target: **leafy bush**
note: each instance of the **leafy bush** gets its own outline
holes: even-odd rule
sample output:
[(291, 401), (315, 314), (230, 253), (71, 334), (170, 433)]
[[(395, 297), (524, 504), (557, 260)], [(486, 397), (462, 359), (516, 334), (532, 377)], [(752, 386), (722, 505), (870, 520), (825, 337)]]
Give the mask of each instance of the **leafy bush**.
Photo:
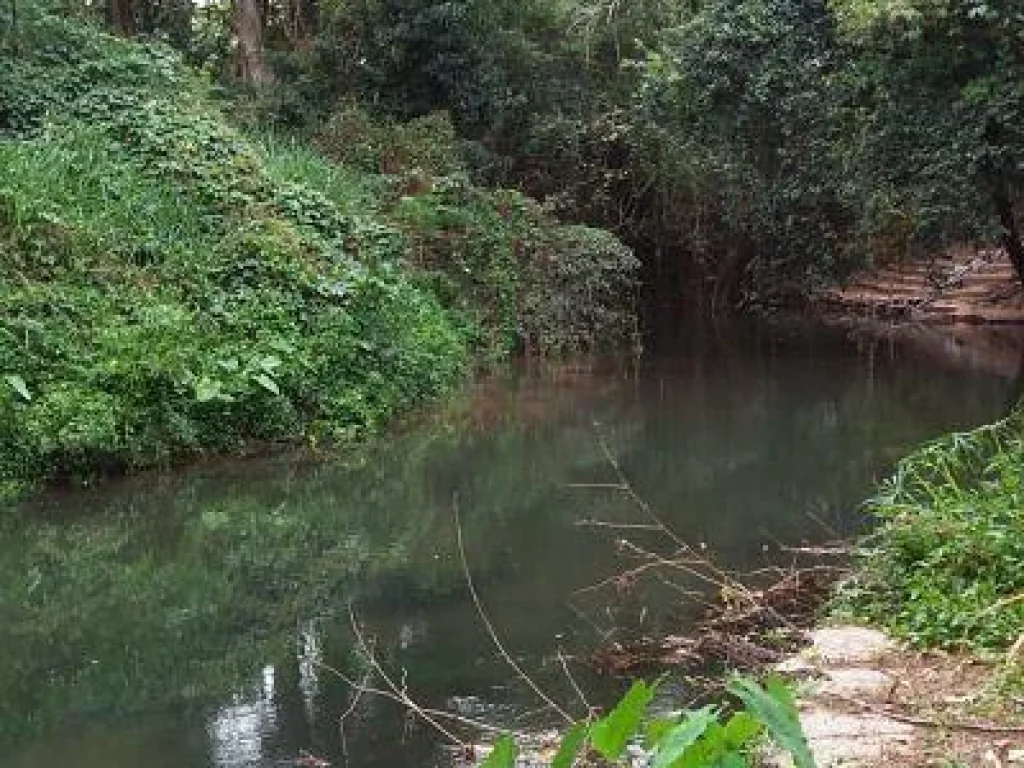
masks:
[(372, 172), (395, 174), (417, 172), (431, 176), (455, 175), (465, 170), (460, 160), (458, 142), (454, 127), (446, 113), (436, 112), (404, 122), (385, 117), (374, 118), (356, 105), (347, 105), (337, 110), (317, 133), (316, 144), (324, 155), (339, 163)]
[(631, 251), (608, 233), (581, 226), (559, 226), (538, 204), (516, 192), (482, 190), (456, 176), (433, 179), (427, 187), (399, 197), (393, 217), (404, 229), (410, 242), (409, 265), (425, 274), (431, 287), (443, 300), (467, 313), (486, 336), (476, 340), (482, 350), (500, 350), (518, 342), (531, 352), (548, 355), (593, 351), (622, 344), (634, 328), (631, 296), (638, 264)]
[(866, 507), (881, 522), (877, 531), (868, 538), (860, 555), (861, 576), (843, 587), (837, 607), (881, 624), (918, 645), (958, 648), (1004, 648), (1017, 638), (1024, 616), (1024, 606), (1018, 598), (1024, 589), (1024, 541), (1019, 533), (1024, 520), (1024, 487), (1021, 470), (1024, 465), (1024, 441), (1021, 437), (1021, 413), (1017, 413), (1001, 423), (964, 434), (954, 434), (924, 447), (902, 461), (893, 477)]
[[(539, 277), (519, 250), (529, 237), (545, 242), (545, 259), (607, 268), (609, 286), (596, 300), (616, 302), (614, 286), (633, 268), (630, 254), (612, 239), (560, 227), (515, 193), (483, 192), (450, 175), (413, 190), (408, 174), (371, 175), (357, 168), (332, 165), (307, 147), (272, 136), (248, 136), (228, 124), (177, 54), (162, 45), (122, 40), (28, 4), (18, 56), (0, 52), (0, 66), (15, 73), (0, 88), (9, 97), (0, 110), (0, 375), (10, 382), (0, 403), (0, 483), (10, 484), (135, 469), (203, 453), (237, 449), (250, 440), (344, 439), (379, 429), (394, 412), (450, 388), (467, 370), (473, 349), (488, 360), (503, 359), (530, 332), (522, 302)], [(452, 127), (441, 117), (408, 125), (386, 124), (378, 131), (420, 174), (455, 170)], [(606, 318), (594, 305), (578, 316), (559, 309), (574, 345), (605, 335), (617, 303)], [(530, 317), (540, 315), (561, 298), (537, 291)], [(553, 322), (542, 329), (550, 349), (565, 348)]]
[[(767, 734), (778, 747), (791, 755), (796, 768), (814, 768), (815, 764), (804, 736), (792, 694), (780, 680), (770, 678), (764, 687), (749, 678), (737, 676), (728, 683), (727, 690), (743, 703), (743, 708), (729, 715), (713, 705), (669, 717), (648, 717), (647, 709), (654, 697), (656, 686), (638, 680), (608, 715), (595, 722), (580, 722), (566, 733), (552, 762), (553, 768), (570, 768), (577, 763), (577, 758), (592, 750), (613, 765), (625, 765), (629, 745), (641, 741), (650, 754), (649, 764), (656, 768), (703, 768), (707, 766), (728, 766), (738, 768), (753, 765), (762, 735)], [(512, 737), (499, 739), (482, 768), (514, 768), (518, 752)]]
[(208, 450), (232, 450), (251, 440), (290, 440), (305, 436), (347, 437), (377, 428), (397, 409), (442, 391), (459, 378), (467, 363), (464, 334), (430, 294), (412, 284), (390, 255), (360, 260), (349, 220), (327, 196), (312, 187), (274, 178), (259, 147), (225, 124), (170, 52), (111, 39), (102, 33), (42, 14), (26, 19), (26, 60), (19, 86), (31, 94), (56, 80), (58, 97), (45, 105), (25, 97), (0, 142), (0, 163), (6, 169), (0, 190), (1, 307), (0, 370), (8, 381), (0, 414), (5, 482), (68, 477), (148, 466)]

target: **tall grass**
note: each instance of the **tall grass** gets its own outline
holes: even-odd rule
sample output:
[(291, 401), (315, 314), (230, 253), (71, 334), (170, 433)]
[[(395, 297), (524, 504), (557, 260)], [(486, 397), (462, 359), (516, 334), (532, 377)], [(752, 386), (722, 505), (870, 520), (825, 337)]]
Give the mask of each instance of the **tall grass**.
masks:
[(145, 174), (126, 160), (124, 153), (113, 147), (102, 129), (74, 122), (52, 129), (48, 136), (19, 141), (0, 141), (0, 167), (4, 168), (0, 191), (12, 207), (14, 229), (41, 220), (59, 221), (83, 238), (106, 244), (108, 254), (146, 248), (165, 255), (201, 252), (215, 247), (219, 234), (197, 207), (197, 202), (186, 190)]
[(861, 575), (840, 592), (839, 606), (884, 625), (918, 645), (957, 648), (1002, 648), (1017, 639), (1024, 621), (1024, 541), (1024, 413), (1019, 410), (998, 423), (965, 433), (954, 434), (926, 445), (903, 460), (892, 477), (866, 507), (879, 520), (879, 527), (865, 542), (860, 554)]
[(325, 162), (324, 157), (299, 138), (263, 131), (254, 136), (266, 157), (267, 170), (271, 177), (281, 181), (304, 184), (324, 195), (346, 216), (370, 215), (378, 206), (380, 194), (385, 185), (381, 179), (351, 167)]

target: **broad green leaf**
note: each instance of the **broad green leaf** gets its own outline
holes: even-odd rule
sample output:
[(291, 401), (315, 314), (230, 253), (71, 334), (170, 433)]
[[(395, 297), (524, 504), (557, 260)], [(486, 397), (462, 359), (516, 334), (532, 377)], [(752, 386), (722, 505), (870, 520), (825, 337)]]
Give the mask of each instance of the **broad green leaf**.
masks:
[(510, 735), (506, 734), (500, 737), (496, 742), (492, 750), (486, 759), (479, 768), (514, 768), (517, 755), (518, 755), (518, 749), (514, 741)]
[(268, 374), (272, 374), (282, 363), (281, 359), (273, 355), (269, 355), (262, 358), (259, 362), (259, 367)]
[(644, 744), (648, 749), (652, 749), (659, 743), (666, 733), (674, 727), (679, 722), (677, 718), (660, 717), (658, 718), (650, 718), (644, 724)]
[(254, 377), (254, 380), (267, 390), (276, 395), (280, 395), (281, 393), (279, 387), (275, 381), (265, 374), (259, 374)]
[(643, 681), (636, 681), (614, 709), (606, 717), (594, 724), (591, 730), (591, 743), (607, 760), (615, 760), (622, 756), (630, 738), (635, 734), (640, 725), (647, 706), (653, 698), (657, 685), (649, 685)]
[(725, 739), (725, 728), (716, 720), (708, 725), (703, 735), (672, 764), (671, 768), (710, 768), (716, 766), (726, 752)]
[(773, 740), (792, 755), (796, 768), (816, 768), (814, 760), (809, 748), (800, 723), (798, 713), (791, 693), (782, 681), (777, 678), (766, 681), (766, 687), (762, 687), (749, 678), (739, 676), (732, 679), (727, 687), (728, 691), (742, 700), (748, 712), (764, 724)]
[(589, 724), (583, 722), (575, 724), (563, 737), (557, 752), (551, 764), (551, 768), (572, 768), (573, 764), (583, 745), (588, 734)]
[(21, 376), (14, 374), (9, 374), (4, 376), (4, 379), (12, 388), (19, 395), (26, 401), (30, 401), (33, 399), (25, 381)]
[(700, 739), (710, 725), (717, 722), (717, 709), (713, 706), (708, 706), (698, 710), (686, 713), (683, 720), (665, 734), (656, 747), (654, 764), (654, 768), (667, 768), (684, 756), (687, 751)]
[(762, 724), (748, 712), (741, 711), (734, 714), (725, 725), (724, 739), (727, 747), (733, 750), (741, 749), (751, 743), (761, 732), (763, 728)]

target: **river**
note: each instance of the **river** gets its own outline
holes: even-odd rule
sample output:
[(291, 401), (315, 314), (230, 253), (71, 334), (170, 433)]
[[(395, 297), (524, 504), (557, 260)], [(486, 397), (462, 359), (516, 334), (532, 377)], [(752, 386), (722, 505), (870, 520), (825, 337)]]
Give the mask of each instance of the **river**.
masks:
[[(400, 706), (367, 694), (350, 707), (350, 689), (331, 669), (360, 678), (365, 670), (351, 623), (353, 615), (382, 665), (421, 704), (505, 725), (533, 724), (538, 703), (500, 660), (470, 600), (456, 543), (454, 508), (459, 509), (468, 562), (486, 610), (507, 648), (568, 707), (574, 702), (556, 652), (583, 658), (602, 634), (687, 621), (654, 580), (629, 590), (586, 590), (629, 566), (614, 541), (623, 535), (657, 548), (649, 533), (579, 525), (581, 519), (641, 524), (648, 519), (617, 483), (603, 446), (616, 458), (636, 493), (681, 535), (735, 567), (753, 567), (785, 558), (778, 545), (829, 540), (862, 527), (856, 506), (902, 454), (924, 439), (1001, 416), (1018, 382), (963, 362), (956, 366), (901, 344), (851, 340), (843, 332), (796, 324), (708, 329), (662, 345), (638, 365), (525, 371), (481, 382), (451, 404), (415, 419), (376, 443), (329, 460), (304, 454), (205, 464), (175, 473), (151, 474), (91, 489), (50, 493), (0, 517), (0, 759), (3, 768), (246, 768), (290, 765), (306, 754), (358, 768), (450, 765), (443, 738), (407, 720)], [(595, 701), (607, 701), (621, 687), (575, 659), (567, 663)], [(349, 709), (343, 737), (337, 719)]]

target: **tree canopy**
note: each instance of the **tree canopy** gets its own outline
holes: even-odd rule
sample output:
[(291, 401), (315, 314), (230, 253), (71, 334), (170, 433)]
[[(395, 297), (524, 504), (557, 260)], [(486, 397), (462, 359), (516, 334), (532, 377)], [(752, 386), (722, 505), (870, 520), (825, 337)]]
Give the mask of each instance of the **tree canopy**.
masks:
[(308, 133), (355, 103), (377, 119), (405, 121), (441, 111), (452, 117), (463, 157), (476, 181), (520, 188), (565, 218), (611, 229), (639, 248), (653, 279), (698, 288), (693, 294), (717, 305), (781, 298), (842, 276), (864, 262), (928, 256), (953, 242), (1003, 247), (1024, 276), (1024, 253), (1019, 230), (1024, 147), (1024, 11), (1017, 0), (534, 0), (450, 0), (213, 0), (108, 0), (106, 7), (70, 0), (67, 12), (99, 16), (119, 34), (164, 38), (236, 94), (247, 94), (236, 106), (244, 118)]

